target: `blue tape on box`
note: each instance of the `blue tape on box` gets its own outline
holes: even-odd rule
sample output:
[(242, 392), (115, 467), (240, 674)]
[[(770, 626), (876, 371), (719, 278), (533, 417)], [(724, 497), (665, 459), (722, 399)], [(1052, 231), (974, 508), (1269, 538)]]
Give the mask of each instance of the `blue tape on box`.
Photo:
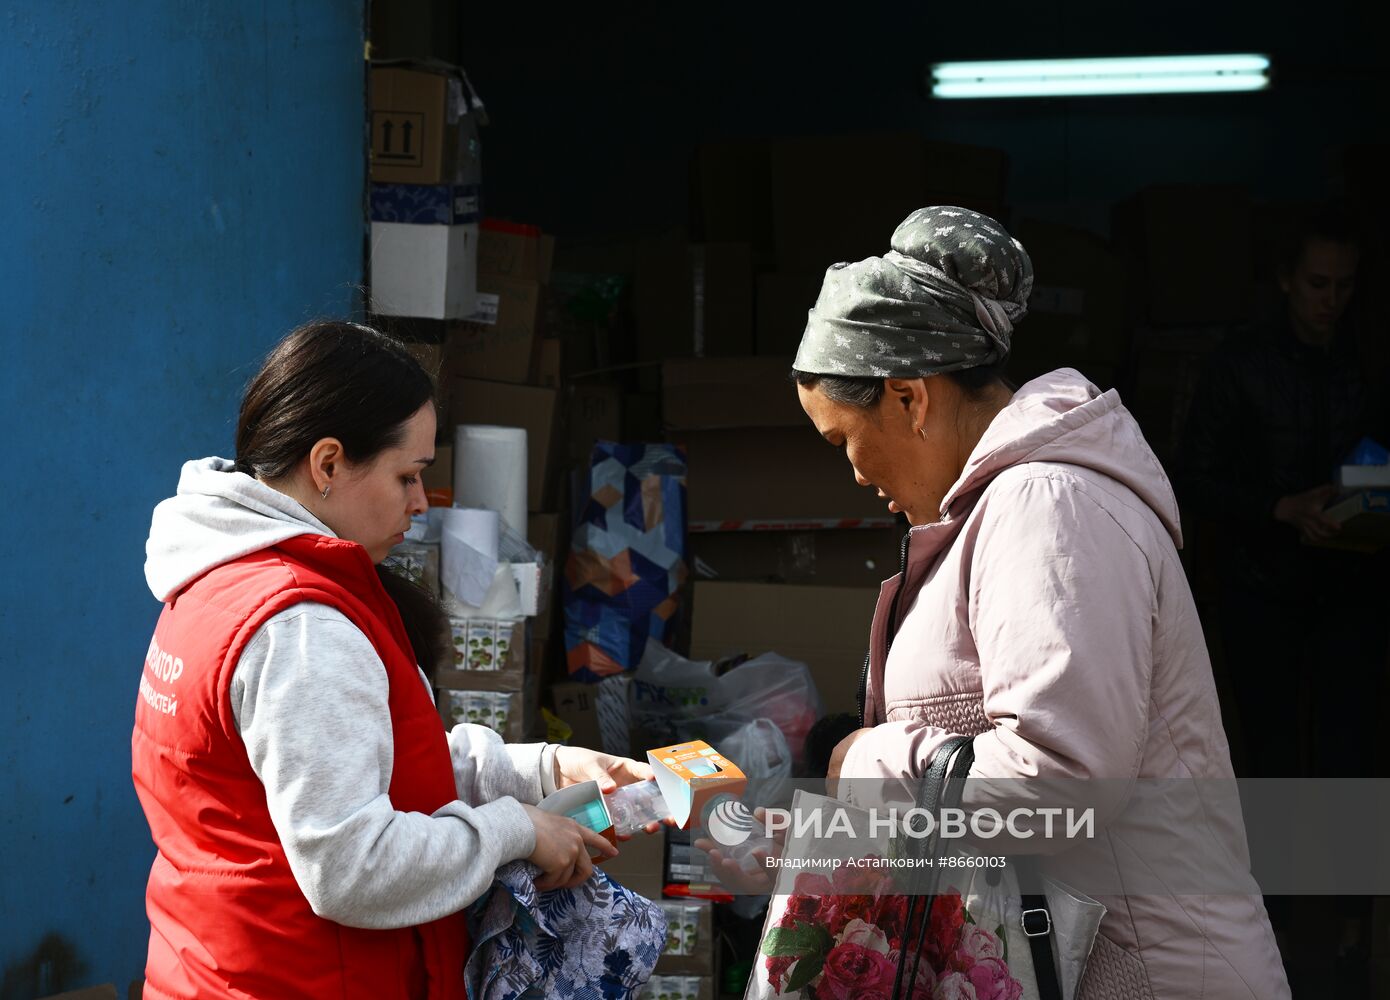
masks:
[(414, 224), (459, 225), (479, 222), (482, 216), (481, 193), (479, 185), (418, 185), (373, 183), (371, 187), (370, 212), (372, 221)]

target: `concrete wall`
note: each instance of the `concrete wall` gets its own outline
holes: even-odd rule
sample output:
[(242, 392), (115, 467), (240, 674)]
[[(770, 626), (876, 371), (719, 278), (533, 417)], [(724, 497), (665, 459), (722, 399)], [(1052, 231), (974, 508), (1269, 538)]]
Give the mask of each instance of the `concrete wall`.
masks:
[(230, 451), (239, 391), (265, 349), (289, 328), (311, 316), (350, 309), (362, 277), (364, 150), (362, 0), (298, 0), (261, 4), (145, 0), (121, 4), (0, 2), (0, 142), (5, 160), (0, 188), (0, 452), (5, 472), (0, 587), (0, 951), (1, 997), (22, 997), (103, 980), (124, 985), (142, 973), (147, 932), (142, 893), (153, 850), (129, 777), (129, 736), (143, 657), (159, 608), (142, 580), (143, 546), (153, 505), (173, 491), (182, 460)]

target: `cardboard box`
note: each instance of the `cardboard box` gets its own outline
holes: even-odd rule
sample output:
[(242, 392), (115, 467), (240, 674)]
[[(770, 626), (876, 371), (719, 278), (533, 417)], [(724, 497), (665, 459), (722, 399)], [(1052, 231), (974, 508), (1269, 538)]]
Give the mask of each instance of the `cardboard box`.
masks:
[(713, 142), (699, 145), (692, 158), (690, 171), (691, 191), (691, 223), (696, 240), (711, 242), (742, 242), (752, 245), (758, 260), (769, 258), (772, 245), (771, 175), (769, 146), (765, 140)]
[(1373, 488), (1360, 490), (1335, 502), (1324, 511), (1324, 515), (1341, 525), (1338, 533), (1320, 545), (1326, 547), (1365, 552), (1376, 552), (1390, 544), (1390, 488)]
[(712, 661), (740, 651), (753, 655), (771, 651), (807, 664), (817, 685), (826, 713), (857, 711), (857, 695), (878, 589), (699, 581), (692, 586), (691, 658)]
[(714, 975), (715, 957), (713, 915), (713, 903), (708, 899), (688, 898), (684, 899), (663, 899), (660, 904), (668, 926), (666, 947), (657, 962), (654, 973), (669, 975)]
[(429, 59), (455, 63), (460, 60), (459, 43), (464, 33), (459, 30), (463, 12), (458, 5), (431, 0), (392, 0), (388, 3), (378, 3), (370, 5), (370, 57), (375, 60)]
[[(599, 792), (597, 780), (590, 780), (562, 788), (543, 799), (538, 805), (541, 810), (570, 818), (584, 827), (598, 833), (615, 846), (618, 844), (614, 820), (608, 809), (604, 795)], [(598, 860), (601, 855), (591, 853), (590, 861)]]
[(481, 180), (477, 114), (471, 113), (465, 86), (460, 74), (399, 67), (374, 67), (370, 72), (371, 102), (371, 180), (380, 183), (426, 185), (450, 184), (477, 185)]
[[(552, 663), (552, 651), (558, 647), (547, 637), (538, 636), (531, 640), (528, 658), (531, 668), (543, 687), (547, 678), (557, 676), (556, 664)], [(539, 633), (539, 626), (537, 625), (534, 632)], [(563, 673), (562, 669), (557, 672)]]
[(812, 528), (850, 527), (862, 520), (889, 525), (894, 522), (886, 504), (873, 490), (859, 486), (844, 453), (828, 445), (810, 426), (672, 432), (670, 438), (686, 447), (688, 470), (687, 486), (688, 520), (692, 527), (737, 530), (755, 521), (775, 521), (804, 530)]
[(782, 356), (794, 358), (807, 324), (807, 314), (816, 302), (824, 275), (823, 271), (770, 272), (759, 275), (757, 279), (755, 334), (755, 353), (762, 356)]
[(477, 288), (476, 262), (478, 229), (476, 224), (450, 226), (371, 222), (371, 296), (374, 311), (383, 315), (444, 319), (462, 319), (474, 313)]
[[(529, 662), (528, 633), (524, 622), (499, 622), (494, 637), (501, 635), (508, 641), (501, 670), (440, 668), (435, 674), (436, 701), (446, 729), (459, 722), (476, 721), (496, 730), (509, 742), (522, 742), (542, 732), (539, 713), (540, 697), (539, 677)], [(506, 717), (504, 725), (495, 718), (472, 720), (469, 712), (488, 710), (495, 712), (504, 705)], [(479, 699), (472, 697), (473, 693), (505, 696), (505, 698)]]
[(673, 230), (661, 236), (639, 241), (633, 275), (632, 308), (636, 333), (636, 356), (639, 361), (658, 361), (672, 357), (686, 357), (695, 354), (694, 319), (694, 289), (688, 238), (684, 230)]
[(600, 440), (619, 441), (622, 437), (622, 412), (623, 394), (619, 386), (593, 382), (573, 384), (566, 389), (567, 463), (570, 467), (587, 464), (595, 443)]
[[(543, 640), (550, 637), (556, 609), (559, 604), (557, 596), (553, 591), (556, 575), (563, 572), (564, 560), (567, 554), (568, 538), (562, 535), (562, 517), (557, 513), (533, 513), (528, 516), (527, 543), (540, 552), (548, 569), (548, 583), (543, 580), (543, 586), (550, 588), (544, 610), (536, 617), (533, 629), (536, 636)], [(541, 660), (536, 660), (536, 669), (541, 670)]]
[(554, 239), (543, 235), (537, 226), (489, 218), (481, 221), (479, 270), (483, 273), (509, 278), (544, 282), (548, 281), (554, 250)]
[[(614, 365), (615, 343), (620, 345), (631, 326), (632, 306), (629, 279), (626, 274), (557, 271), (552, 276), (546, 293), (545, 326), (547, 334), (561, 340), (565, 376), (593, 372)], [(623, 357), (624, 363), (636, 355), (637, 347), (629, 347)]]
[[(1135, 277), (1136, 292), (1141, 295), (1147, 321), (1159, 325), (1239, 324), (1251, 317), (1254, 280), (1250, 236), (1253, 227), (1251, 202), (1245, 189), (1229, 186), (1163, 185), (1147, 188), (1116, 207), (1111, 216), (1115, 244), (1126, 254)], [(1220, 269), (1194, 269), (1191, 264), (1192, 234), (1188, 220), (1199, 217), (1206, 233), (1221, 234)]]
[(453, 480), (453, 445), (446, 443), (436, 443), (435, 448), (435, 460), (434, 464), (425, 468), (421, 475), (423, 485), (427, 493), (433, 490), (452, 490)]
[(554, 235), (542, 233), (541, 238), (538, 280), (543, 284), (550, 284), (557, 244)]
[(855, 261), (887, 252), (894, 229), (914, 210), (932, 204), (958, 205), (998, 218), (1002, 213), (1007, 162), (1003, 151), (951, 143), (929, 142), (917, 134), (903, 132), (780, 140), (773, 144), (770, 161), (776, 269), (820, 271), (840, 261)]
[(429, 185), (372, 183), (370, 194), (370, 220), (411, 224), (454, 225), (477, 223), (481, 221), (481, 198), (479, 185)]
[(632, 891), (649, 899), (661, 900), (664, 886), (665, 854), (665, 828), (654, 834), (639, 834), (619, 844), (619, 855), (599, 865), (609, 876)]
[(622, 404), (622, 428), (621, 441), (650, 441), (661, 440), (664, 434), (662, 413), (663, 397), (660, 392), (630, 392), (624, 394)]
[(486, 680), (493, 689), (519, 689), (527, 673), (527, 632), (525, 619), (488, 619), (449, 617), (451, 643), (454, 650), (453, 668), (436, 671), (436, 685), (445, 688), (468, 688), (478, 683), (478, 674), (488, 674)]
[(537, 358), (535, 384), (550, 388), (560, 388), (563, 376), (563, 341), (557, 337), (546, 337), (539, 341), (537, 352)]
[(643, 241), (639, 246), (633, 282), (633, 303), (639, 360), (660, 360), (671, 357), (748, 355), (753, 351), (753, 269), (751, 249), (747, 243), (690, 244), (683, 230), (674, 230), (660, 237)]
[(514, 562), (506, 564), (510, 569), (519, 595), (521, 613), (528, 617), (534, 617), (544, 614), (548, 611), (553, 569), (548, 563), (528, 562)]
[(531, 730), (531, 724), (527, 693), (523, 691), (491, 690), (479, 685), (466, 689), (441, 688), (438, 692), (438, 708), (447, 733), (454, 725), (467, 724), (482, 725), (498, 733), (505, 742), (522, 742)]
[(754, 297), (752, 251), (748, 243), (721, 242), (698, 244), (690, 246), (693, 297), (693, 353), (700, 357), (722, 357), (747, 355), (753, 352)]
[(1129, 268), (1105, 240), (1088, 231), (1052, 223), (1026, 220), (1015, 233), (1034, 259), (1037, 276), (1027, 315), (1020, 326), (1008, 364), (1008, 376), (1019, 385), (1056, 368), (1071, 367), (1087, 372), (1095, 368), (1121, 368), (1128, 360), (1133, 327), (1128, 296)]
[(809, 531), (700, 532), (689, 534), (689, 560), (694, 578), (734, 582), (764, 582), (846, 587), (876, 587), (899, 571), (901, 543), (906, 527)]
[(561, 561), (560, 547), (562, 518), (559, 513), (530, 513), (528, 519), (527, 541), (531, 546), (541, 552), (547, 562), (554, 564)]
[(468, 377), (526, 384), (533, 381), (538, 361), (542, 287), (537, 281), (480, 274), (475, 309), (469, 321), (450, 325), (445, 365), (451, 377)]
[(450, 425), (475, 423), (525, 428), (527, 432), (528, 458), (528, 511), (545, 511), (553, 508), (556, 427), (559, 407), (557, 390), (475, 379), (455, 378), (450, 385)]
[(791, 357), (762, 358), (741, 357), (737, 358), (671, 359), (662, 365), (663, 421), (667, 427), (682, 430), (760, 427), (797, 427), (815, 434), (814, 427), (800, 405), (795, 384), (790, 381)]
[(684, 828), (692, 817), (699, 818), (704, 807), (717, 795), (730, 795), (737, 799), (747, 785), (747, 778), (738, 766), (704, 741), (690, 741), (647, 751), (647, 760), (653, 769), (664, 800), (677, 826)]
[(598, 719), (595, 685), (577, 682), (565, 682), (550, 685), (552, 711), (573, 729), (570, 745), (594, 748), (602, 747), (602, 742)]

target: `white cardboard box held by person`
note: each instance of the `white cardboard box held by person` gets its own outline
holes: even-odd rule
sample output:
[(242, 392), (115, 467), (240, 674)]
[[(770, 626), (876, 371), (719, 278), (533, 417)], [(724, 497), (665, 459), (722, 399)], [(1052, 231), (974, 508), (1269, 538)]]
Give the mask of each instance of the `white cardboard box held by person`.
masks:
[(374, 221), (371, 225), (371, 286), (374, 311), (382, 315), (440, 319), (460, 319), (469, 316), (475, 307), (478, 239), (478, 224), (454, 225), (422, 225)]

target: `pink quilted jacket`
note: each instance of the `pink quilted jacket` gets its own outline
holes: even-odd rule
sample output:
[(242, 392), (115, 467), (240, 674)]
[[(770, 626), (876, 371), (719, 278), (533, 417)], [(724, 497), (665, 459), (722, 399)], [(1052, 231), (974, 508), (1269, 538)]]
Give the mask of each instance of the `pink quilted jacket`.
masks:
[[(912, 529), (905, 573), (884, 584), (874, 617), (865, 707), (867, 733), (851, 748), (841, 772), (846, 778), (897, 778), (914, 784), (939, 742), (950, 734), (975, 735), (972, 778), (1125, 779), (1097, 783), (1097, 823), (1113, 843), (1124, 843), (1127, 801), (1114, 791), (1137, 779), (1233, 777), (1202, 628), (1176, 551), (1181, 542), (1176, 500), (1162, 468), (1114, 390), (1102, 393), (1078, 373), (1064, 368), (1025, 384), (992, 422), (942, 506), (941, 521)], [(1083, 1000), (1246, 998), (1274, 1000), (1290, 995), (1278, 951), (1259, 895), (1157, 895), (1096, 897), (1108, 907), (1081, 986)], [(1249, 865), (1244, 826), (1236, 814), (1203, 814), (1164, 835), (1197, 837), (1245, 873)], [(899, 623), (886, 656), (888, 607), (900, 586)]]

